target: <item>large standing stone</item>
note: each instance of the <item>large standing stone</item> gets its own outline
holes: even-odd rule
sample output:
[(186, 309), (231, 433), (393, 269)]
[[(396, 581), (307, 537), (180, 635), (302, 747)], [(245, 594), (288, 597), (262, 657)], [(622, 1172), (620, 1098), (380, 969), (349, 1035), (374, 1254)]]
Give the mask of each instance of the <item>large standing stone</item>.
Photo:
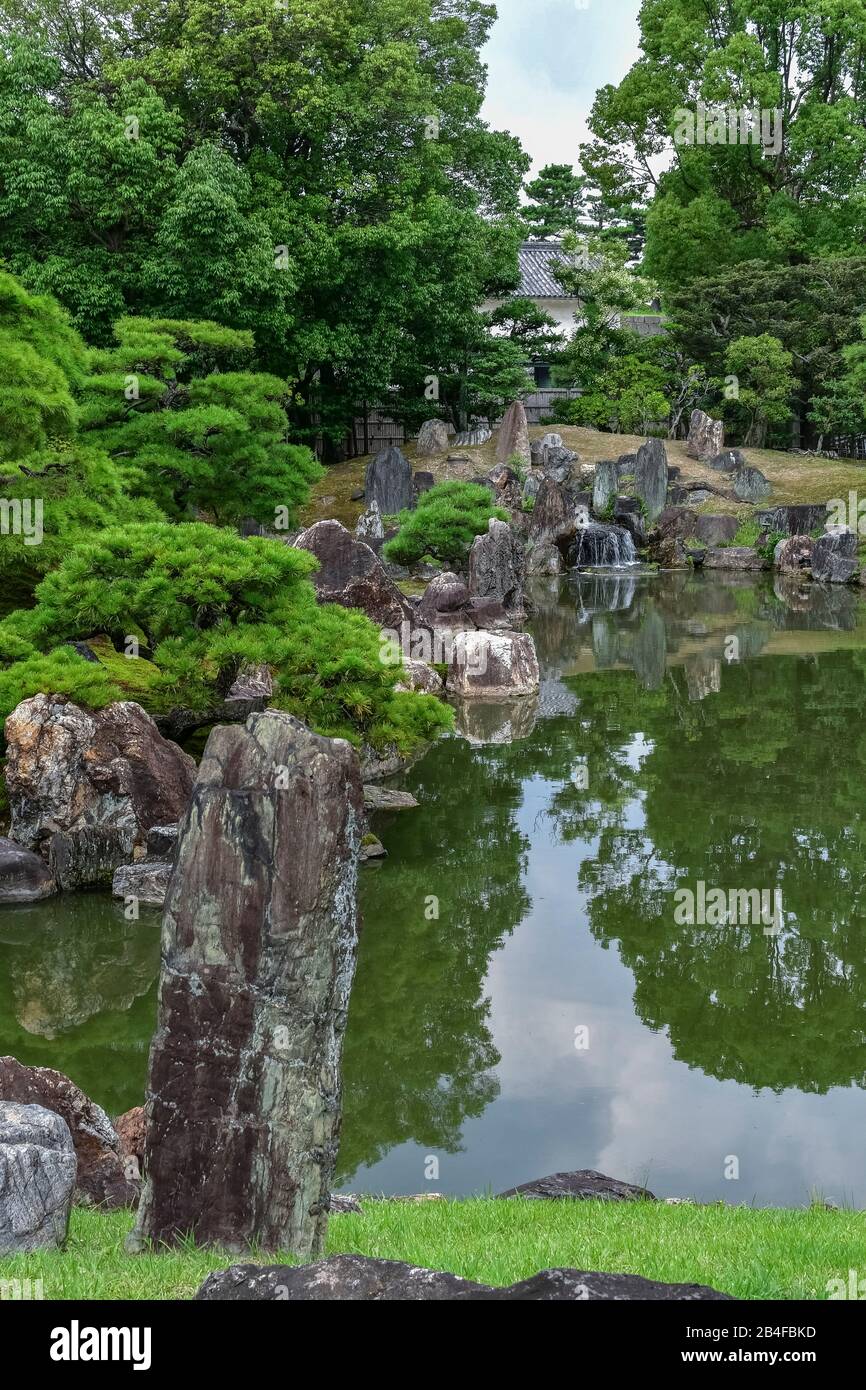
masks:
[(499, 430), (496, 451), (496, 460), (501, 463), (509, 463), (514, 455), (518, 456), (521, 464), (527, 468), (531, 466), (531, 454), (527, 416), (523, 402), (518, 400), (511, 403), (506, 412)]
[(197, 1301), (639, 1301), (725, 1301), (733, 1297), (700, 1284), (667, 1284), (626, 1273), (609, 1273), (563, 1268), (543, 1270), (525, 1280), (503, 1287), (484, 1285), (447, 1272), (421, 1268), (406, 1263), (346, 1253), (300, 1267), (239, 1265), (210, 1274), (195, 1296)]
[(488, 523), (488, 533), (475, 538), (469, 555), (469, 591), (472, 596), (490, 598), (502, 604), (515, 620), (522, 620), (524, 609), (524, 584), (526, 568), (525, 551), (519, 538), (506, 523), (496, 518), (491, 518)]
[(59, 1115), (40, 1106), (0, 1101), (0, 1255), (22, 1254), (61, 1246), (66, 1238), (76, 1173), (76, 1155), (68, 1126)]
[(322, 1250), (341, 1119), (341, 1052), (358, 939), (356, 887), (364, 814), (358, 758), (348, 743), (316, 736), (293, 716), (272, 710), (252, 716), (244, 727), (215, 727), (208, 741), (181, 835), (163, 922), (163, 956), (157, 1030), (151, 1051), (147, 1102), (146, 1180), (131, 1250), (148, 1241), (175, 1243), (188, 1231), (198, 1242), (239, 1249), (253, 1243), (310, 1257)]
[(449, 446), (448, 428), (445, 422), (436, 418), (425, 421), (421, 426), (417, 439), (416, 452), (419, 458), (446, 452)]
[(0, 837), (0, 904), (19, 904), (36, 902), (57, 892), (57, 885), (41, 858), (4, 837)]
[(354, 533), (357, 539), (372, 546), (384, 540), (385, 529), (378, 503), (373, 500), (368, 508), (361, 516), (356, 524)]
[(569, 539), (574, 535), (577, 524), (574, 506), (564, 487), (545, 476), (538, 490), (530, 521), (530, 535), (533, 545), (537, 546), (545, 542), (555, 542)]
[(405, 509), (412, 509), (415, 505), (415, 494), (413, 485), (411, 465), (398, 447), (391, 446), (378, 454), (367, 466), (365, 477), (365, 496), (368, 507), (373, 501), (378, 503), (382, 515), (395, 515)]
[(79, 1200), (85, 1204), (116, 1208), (132, 1205), (137, 1200), (138, 1189), (127, 1177), (118, 1136), (105, 1112), (65, 1075), (51, 1068), (25, 1066), (10, 1056), (0, 1057), (0, 1101), (31, 1107), (42, 1107), (60, 1116), (70, 1132), (77, 1160), (76, 1186)]
[(596, 516), (602, 517), (608, 514), (611, 504), (617, 496), (619, 481), (622, 471), (617, 461), (611, 460), (601, 460), (596, 465), (593, 483), (592, 509)]
[(195, 774), (194, 760), (160, 734), (151, 717), (134, 702), (119, 702), (92, 713), (59, 695), (40, 694), (22, 702), (5, 721), (7, 746), (6, 779), (12, 815), (11, 836), (18, 844), (47, 856), (49, 869), (61, 887), (69, 888), (111, 877), (113, 870), (134, 857), (133, 851), (145, 844), (149, 827), (178, 820), (188, 804)]
[(480, 698), (492, 700), (501, 700), (536, 694), (540, 685), (540, 671), (533, 639), (529, 633), (486, 631), (460, 631), (454, 637), (452, 661), (448, 677), (448, 693), (460, 698)]
[(733, 489), (736, 496), (739, 500), (747, 502), (758, 502), (763, 500), (771, 494), (772, 488), (770, 483), (760, 470), (754, 467), (748, 466), (737, 471), (733, 476)]
[(668, 485), (668, 467), (666, 451), (663, 441), (657, 438), (650, 438), (639, 448), (635, 464), (635, 476), (634, 491), (645, 505), (648, 521), (653, 522), (665, 508)]
[(847, 583), (854, 575), (858, 567), (858, 537), (853, 531), (835, 531), (823, 535), (816, 540), (812, 552), (811, 566), (813, 579), (824, 582), (839, 583)]
[(299, 534), (294, 543), (295, 547), (307, 550), (318, 558), (319, 570), (311, 575), (320, 602), (334, 602), (348, 608), (359, 608), (380, 627), (399, 630), (401, 622), (412, 617), (412, 606), (387, 574), (382, 563), (370, 546), (354, 538), (342, 524), (334, 520), (324, 520), (316, 523)]
[(724, 423), (713, 419), (703, 411), (697, 409), (692, 411), (686, 449), (687, 455), (692, 458), (704, 460), (714, 458), (723, 451), (724, 441)]

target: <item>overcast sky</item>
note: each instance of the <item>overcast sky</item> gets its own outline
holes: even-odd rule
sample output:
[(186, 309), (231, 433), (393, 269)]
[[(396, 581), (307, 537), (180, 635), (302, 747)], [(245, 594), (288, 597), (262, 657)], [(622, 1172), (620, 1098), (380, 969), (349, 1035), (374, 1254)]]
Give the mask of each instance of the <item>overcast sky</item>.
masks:
[(484, 117), (494, 128), (511, 130), (532, 158), (532, 173), (548, 162), (577, 164), (579, 143), (589, 138), (586, 123), (598, 87), (620, 81), (638, 55), (638, 0), (496, 0), (499, 16), (483, 54), (489, 70)]

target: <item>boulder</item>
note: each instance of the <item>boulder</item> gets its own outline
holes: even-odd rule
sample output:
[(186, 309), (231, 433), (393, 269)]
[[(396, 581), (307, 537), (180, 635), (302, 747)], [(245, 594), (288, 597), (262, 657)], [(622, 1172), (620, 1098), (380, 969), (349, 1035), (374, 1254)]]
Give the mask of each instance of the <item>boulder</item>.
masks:
[(675, 535), (668, 535), (651, 544), (650, 549), (650, 559), (664, 569), (675, 569), (688, 567), (688, 555), (684, 544), (681, 538)]
[(39, 1105), (0, 1100), (0, 1255), (19, 1255), (62, 1246), (66, 1239), (76, 1176), (76, 1156), (70, 1130), (60, 1115)]
[(418, 457), (425, 457), (442, 453), (447, 451), (449, 446), (449, 437), (447, 424), (442, 419), (435, 418), (426, 420), (422, 425), (417, 436), (416, 453)]
[(172, 868), (171, 862), (164, 859), (148, 859), (129, 865), (121, 866), (115, 871), (112, 882), (112, 895), (117, 898), (134, 899), (141, 904), (161, 907), (164, 903)]
[(137, 1199), (138, 1187), (127, 1179), (118, 1136), (105, 1112), (65, 1075), (51, 1068), (24, 1066), (12, 1056), (0, 1057), (0, 1102), (45, 1109), (59, 1116), (70, 1134), (77, 1162), (77, 1179), (73, 1173), (78, 1202), (113, 1209), (133, 1205)]
[(466, 582), (450, 571), (443, 571), (429, 583), (415, 611), (414, 621), (417, 627), (433, 630), (442, 629), (453, 631), (483, 628), (489, 625), (508, 627), (509, 620), (501, 603), (492, 597), (471, 595)]
[(623, 472), (621, 465), (617, 461), (609, 460), (602, 460), (597, 463), (594, 474), (592, 498), (592, 510), (598, 516), (604, 516), (608, 513), (611, 504), (618, 492), (619, 479)]
[(355, 527), (354, 535), (356, 539), (373, 547), (384, 542), (385, 529), (378, 503), (374, 500), (360, 517)]
[(369, 812), (384, 811), (393, 811), (417, 808), (419, 804), (417, 800), (411, 793), (402, 790), (387, 788), (372, 784), (363, 784), (363, 802), (365, 810)]
[(513, 697), (537, 694), (540, 683), (539, 666), (533, 639), (529, 633), (489, 631), (459, 631), (454, 639), (448, 686), (449, 693), (458, 698), (481, 698), (493, 700), (507, 700)]
[(665, 506), (668, 486), (668, 467), (665, 447), (662, 439), (650, 438), (639, 448), (635, 464), (634, 482), (634, 490), (643, 503), (646, 511), (647, 520), (651, 523), (660, 515)]
[(527, 553), (527, 576), (540, 576), (559, 575), (564, 569), (562, 554), (557, 546), (551, 542), (541, 541), (530, 548)]
[(721, 452), (710, 458), (704, 460), (706, 466), (713, 470), (726, 473), (734, 473), (749, 466), (745, 457), (739, 449), (729, 449)]
[(444, 692), (444, 684), (441, 677), (437, 671), (425, 661), (403, 656), (402, 661), (404, 676), (395, 686), (395, 690), (402, 691), (409, 691), (437, 696), (441, 696)]
[(390, 446), (378, 454), (367, 466), (365, 476), (365, 498), (368, 506), (375, 501), (383, 515), (395, 515), (405, 509), (412, 509), (415, 504), (411, 465), (398, 447)]
[(511, 403), (506, 411), (499, 429), (496, 450), (496, 460), (501, 463), (509, 463), (516, 454), (523, 466), (529, 468), (531, 461), (531, 456), (528, 423), (525, 408), (522, 401), (517, 400)]
[(846, 583), (853, 578), (859, 568), (858, 553), (858, 538), (855, 532), (836, 530), (824, 534), (814, 542), (811, 561), (812, 577), (819, 582)]
[(496, 467), (486, 478), (477, 480), (491, 487), (497, 504), (512, 511), (516, 511), (522, 508), (523, 500), (523, 484), (517, 473), (510, 467), (503, 465)]
[(357, 875), (364, 814), (358, 757), (347, 741), (316, 736), (291, 715), (269, 709), (239, 726), (216, 727), (210, 735), (181, 832), (164, 917), (157, 1029), (151, 1048), (146, 1107), (145, 1185), (129, 1250), (141, 1250), (147, 1242), (175, 1244), (190, 1234), (198, 1244), (234, 1248), (285, 1249), (306, 1260), (320, 1253), (324, 1240), (341, 1120), (341, 1053), (358, 940)]
[(697, 409), (692, 411), (686, 447), (687, 455), (692, 458), (705, 460), (715, 458), (723, 451), (724, 441), (724, 423), (713, 419), (703, 411)]
[(653, 1301), (701, 1301), (728, 1300), (731, 1296), (699, 1284), (664, 1284), (631, 1274), (586, 1272), (573, 1269), (549, 1269), (506, 1287), (487, 1286), (447, 1273), (398, 1262), (345, 1253), (301, 1267), (240, 1265), (211, 1273), (195, 1296), (197, 1301)]
[(736, 496), (739, 500), (747, 502), (756, 502), (764, 500), (772, 491), (771, 485), (761, 471), (756, 468), (747, 466), (738, 470), (733, 476), (733, 489)]
[(57, 884), (41, 858), (4, 837), (0, 837), (0, 904), (24, 904), (39, 901), (57, 892)]
[(370, 546), (354, 538), (342, 524), (334, 520), (324, 520), (316, 523), (299, 534), (293, 545), (311, 552), (319, 561), (320, 569), (311, 576), (321, 603), (335, 602), (344, 607), (361, 609), (379, 627), (398, 630), (402, 622), (412, 617), (413, 607), (386, 572), (382, 563)]
[(722, 514), (691, 514), (694, 516), (695, 528), (693, 533), (695, 538), (709, 546), (718, 546), (733, 540), (739, 526), (738, 519), (734, 516)]
[(432, 489), (435, 485), (436, 479), (432, 472), (420, 470), (416, 470), (413, 475), (413, 486), (416, 498), (422, 494)]
[(151, 717), (136, 703), (123, 701), (91, 713), (60, 695), (40, 694), (22, 702), (5, 721), (7, 746), (6, 779), (12, 816), (11, 838), (25, 848), (41, 852), (60, 888), (71, 888), (109, 878), (116, 867), (134, 858), (134, 851), (145, 845), (150, 827), (178, 820), (187, 808), (195, 774), (195, 761), (160, 733)]
[(129, 1110), (114, 1120), (114, 1127), (118, 1137), (127, 1174), (139, 1177), (143, 1171), (146, 1130), (146, 1117), (143, 1105)]
[(827, 516), (827, 504), (801, 504), (783, 505), (759, 511), (756, 516), (760, 526), (767, 532), (779, 532), (787, 536), (804, 535), (824, 528)]
[(735, 570), (748, 572), (769, 569), (769, 563), (753, 548), (728, 546), (726, 547), (711, 547), (707, 549), (703, 564), (705, 569)]
[(147, 837), (147, 850), (149, 855), (156, 857), (168, 857), (172, 855), (176, 846), (179, 830), (178, 823), (168, 825), (154, 826), (149, 829)]
[(526, 570), (525, 550), (519, 538), (506, 523), (496, 518), (490, 518), (487, 533), (475, 537), (469, 556), (469, 596), (490, 599), (501, 604), (514, 621), (521, 622), (524, 616), (524, 585)]
[(784, 573), (797, 573), (811, 568), (812, 564), (814, 542), (810, 536), (795, 535), (786, 537), (778, 542), (774, 551), (774, 567)]
[(522, 1197), (529, 1199), (590, 1199), (614, 1201), (656, 1200), (653, 1194), (644, 1188), (610, 1178), (594, 1170), (577, 1170), (556, 1173), (546, 1177), (528, 1182), (498, 1194), (500, 1198)]
[(533, 473), (529, 473), (525, 478), (522, 491), (522, 496), (524, 504), (530, 501), (535, 502), (541, 485), (543, 475)]
[(453, 446), (458, 448), (473, 447), (479, 447), (487, 443), (492, 438), (492, 432), (487, 424), (476, 424), (464, 431), (458, 433), (452, 442)]
[(537, 493), (530, 521), (530, 538), (535, 545), (545, 542), (554, 542), (571, 539), (576, 529), (576, 519), (573, 505), (565, 488), (548, 477), (544, 477)]

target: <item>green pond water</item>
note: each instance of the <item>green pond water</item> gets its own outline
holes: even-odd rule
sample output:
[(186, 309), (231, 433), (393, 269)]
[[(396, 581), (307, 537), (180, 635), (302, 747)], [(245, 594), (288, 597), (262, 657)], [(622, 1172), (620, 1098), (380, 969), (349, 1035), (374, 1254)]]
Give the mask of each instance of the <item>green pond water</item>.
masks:
[[(801, 1204), (816, 1195), (866, 1206), (866, 729), (866, 608), (857, 591), (774, 585), (769, 578), (633, 573), (576, 576), (536, 587), (533, 626), (544, 678), (540, 700), (506, 709), (479, 707), (461, 718), (461, 734), (441, 741), (399, 781), (419, 799), (419, 809), (376, 820), (390, 858), (362, 870), (363, 935), (345, 1050), (345, 1113), (339, 1179), (345, 1189), (386, 1192), (497, 1190), (560, 1169), (588, 1167), (649, 1185), (657, 1194), (764, 1204)], [(159, 931), (156, 913), (131, 924), (105, 896), (86, 894), (0, 914), (0, 1051), (63, 1070), (114, 1114), (141, 1101), (155, 1013)], [(773, 924), (705, 919), (683, 925), (675, 893), (699, 885), (770, 894)]]

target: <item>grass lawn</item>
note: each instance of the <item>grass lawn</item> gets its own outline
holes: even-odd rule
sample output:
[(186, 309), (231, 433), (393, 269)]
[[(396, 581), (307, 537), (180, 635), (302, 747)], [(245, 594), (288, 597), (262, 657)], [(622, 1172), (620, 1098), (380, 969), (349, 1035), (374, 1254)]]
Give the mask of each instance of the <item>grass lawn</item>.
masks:
[[(866, 1214), (849, 1210), (829, 1211), (819, 1207), (798, 1210), (640, 1203), (479, 1199), (414, 1202), (365, 1201), (362, 1215), (335, 1215), (329, 1225), (328, 1253), (352, 1252), (446, 1270), (489, 1284), (509, 1284), (550, 1266), (633, 1273), (668, 1282), (708, 1284), (741, 1298), (822, 1299), (829, 1278), (847, 1278), (851, 1268), (866, 1276)], [(42, 1280), (44, 1299), (190, 1299), (209, 1272), (242, 1259), (188, 1246), (179, 1251), (129, 1256), (122, 1246), (133, 1219), (129, 1212), (102, 1213), (76, 1208), (66, 1250), (0, 1259), (0, 1280)], [(289, 1263), (286, 1258), (250, 1255), (256, 1263)]]

